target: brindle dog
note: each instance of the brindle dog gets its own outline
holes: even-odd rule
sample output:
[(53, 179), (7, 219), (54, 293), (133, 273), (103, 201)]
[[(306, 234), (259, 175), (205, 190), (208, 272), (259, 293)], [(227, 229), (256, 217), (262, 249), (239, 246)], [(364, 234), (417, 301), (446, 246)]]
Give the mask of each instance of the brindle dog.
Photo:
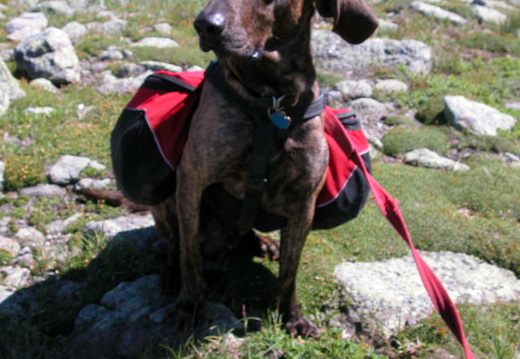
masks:
[[(201, 50), (214, 52), (228, 84), (246, 101), (261, 97), (283, 97), (284, 107), (304, 106), (313, 102), (320, 94), (310, 48), (311, 21), (316, 7), (321, 16), (334, 18), (333, 30), (350, 43), (360, 43), (369, 37), (377, 27), (377, 19), (363, 0), (212, 0), (193, 22), (199, 36)], [(234, 197), (243, 199), (250, 166), (255, 124), (253, 113), (208, 80), (203, 86), (199, 105), (194, 115), (191, 128), (181, 162), (176, 171), (176, 194), (152, 209), (158, 228), (172, 238), (171, 253), (172, 263), (178, 260), (180, 273), (179, 295), (176, 308), (180, 313), (192, 313), (202, 306), (204, 298), (203, 256), (201, 245), (211, 240), (207, 229), (212, 220), (211, 215), (204, 214), (203, 193), (210, 185), (219, 183)], [(316, 198), (322, 186), (328, 161), (328, 152), (322, 116), (317, 116), (305, 121), (294, 121), (287, 130), (276, 130), (267, 168), (267, 183), (261, 199), (261, 210), (286, 218), (286, 225), (281, 230), (279, 274), (279, 310), (287, 330), (294, 335), (317, 336), (317, 327), (301, 314), (296, 293), (296, 277), (303, 246), (312, 224)]]

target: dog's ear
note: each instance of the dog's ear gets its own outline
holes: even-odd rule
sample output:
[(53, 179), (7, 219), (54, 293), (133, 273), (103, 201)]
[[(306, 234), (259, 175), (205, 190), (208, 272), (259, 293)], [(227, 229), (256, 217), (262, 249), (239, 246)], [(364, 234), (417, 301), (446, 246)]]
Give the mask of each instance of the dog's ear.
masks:
[(343, 39), (352, 44), (357, 44), (361, 43), (370, 37), (374, 32), (378, 25), (378, 19), (368, 5), (362, 0), (315, 0), (316, 8), (322, 17), (334, 17), (334, 24), (333, 31), (341, 36)]

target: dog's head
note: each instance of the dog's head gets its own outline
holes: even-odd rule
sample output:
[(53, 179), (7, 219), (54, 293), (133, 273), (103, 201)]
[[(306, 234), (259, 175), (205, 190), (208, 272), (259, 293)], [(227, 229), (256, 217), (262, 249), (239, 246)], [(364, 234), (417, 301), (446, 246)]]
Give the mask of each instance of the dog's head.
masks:
[(243, 57), (258, 58), (277, 51), (281, 48), (288, 48), (287, 43), (301, 41), (301, 34), (307, 31), (315, 6), (322, 17), (334, 17), (334, 25), (333, 30), (349, 43), (358, 44), (367, 39), (376, 30), (378, 21), (371, 9), (363, 0), (211, 0), (204, 10), (198, 15), (194, 22), (194, 26), (199, 36), (201, 49), (205, 51), (214, 51), (219, 58), (231, 55)]

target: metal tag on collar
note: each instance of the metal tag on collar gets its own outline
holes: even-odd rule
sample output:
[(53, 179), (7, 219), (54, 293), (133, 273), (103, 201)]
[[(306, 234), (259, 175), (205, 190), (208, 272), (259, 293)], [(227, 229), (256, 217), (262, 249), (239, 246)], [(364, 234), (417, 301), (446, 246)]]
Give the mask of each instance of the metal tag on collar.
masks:
[(284, 130), (289, 128), (291, 122), (291, 118), (285, 114), (286, 113), (282, 110), (281, 103), (285, 96), (281, 96), (283, 97), (277, 98), (273, 97), (273, 103), (272, 107), (268, 111), (268, 115), (272, 122), (276, 127), (280, 129), (284, 129)]

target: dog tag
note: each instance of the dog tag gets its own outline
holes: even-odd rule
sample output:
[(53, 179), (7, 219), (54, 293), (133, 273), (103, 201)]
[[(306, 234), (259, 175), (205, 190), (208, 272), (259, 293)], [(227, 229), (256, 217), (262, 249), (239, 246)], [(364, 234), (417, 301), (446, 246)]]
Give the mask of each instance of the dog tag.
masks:
[(289, 128), (291, 122), (291, 118), (287, 116), (286, 116), (284, 112), (270, 112), (269, 114), (272, 122), (277, 128), (285, 130)]

